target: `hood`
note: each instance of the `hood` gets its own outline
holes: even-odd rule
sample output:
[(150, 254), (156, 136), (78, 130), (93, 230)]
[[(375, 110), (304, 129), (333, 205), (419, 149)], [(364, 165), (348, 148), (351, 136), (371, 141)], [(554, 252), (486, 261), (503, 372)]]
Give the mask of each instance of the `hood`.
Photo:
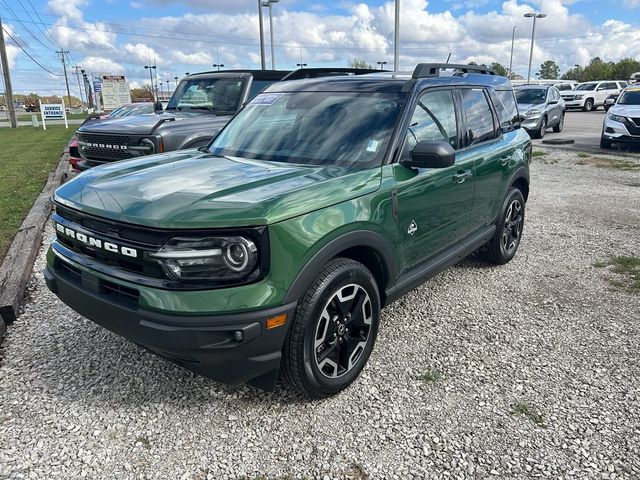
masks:
[(631, 105), (615, 104), (609, 109), (608, 113), (622, 116), (636, 118), (640, 118), (640, 105)]
[(204, 111), (200, 112), (176, 112), (172, 111), (158, 114), (147, 114), (88, 122), (82, 125), (77, 131), (81, 133), (148, 135), (156, 133), (160, 134), (165, 130), (200, 128), (204, 125), (221, 128), (228, 122), (230, 116), (217, 116), (212, 113)]
[(66, 206), (91, 214), (117, 221), (160, 228), (211, 228), (268, 225), (378, 190), (381, 180), (381, 167), (356, 172), (336, 167), (307, 166), (216, 156), (194, 150), (183, 150), (98, 167), (85, 172), (56, 190), (55, 200)]

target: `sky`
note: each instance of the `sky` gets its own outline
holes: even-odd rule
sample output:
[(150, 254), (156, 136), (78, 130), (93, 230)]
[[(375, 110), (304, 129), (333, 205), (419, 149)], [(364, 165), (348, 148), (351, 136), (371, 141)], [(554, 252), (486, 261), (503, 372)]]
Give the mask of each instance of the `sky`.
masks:
[[(213, 69), (212, 64), (224, 64), (226, 68), (260, 68), (259, 29), (257, 0), (0, 0), (0, 15), (5, 29), (13, 38), (5, 34), (14, 91), (18, 93), (62, 94), (65, 90), (62, 64), (55, 50), (69, 50), (69, 62), (93, 73), (124, 74), (134, 87), (149, 82), (148, 71), (143, 67), (155, 62), (159, 79), (173, 89), (176, 76)], [(400, 0), (400, 70), (412, 70), (418, 62), (444, 62), (451, 52), (451, 63), (499, 63), (509, 66), (513, 26), (515, 30), (513, 71), (526, 77), (533, 19), (522, 17), (527, 12), (545, 12), (548, 17), (537, 20), (532, 72), (546, 59), (556, 60), (563, 72), (577, 64), (585, 65), (594, 55), (612, 61), (625, 57), (640, 58), (640, 0)], [(306, 0), (281, 0), (272, 7), (276, 69), (293, 69), (298, 62), (311, 66), (346, 66), (354, 59), (362, 59), (375, 66), (381, 60), (393, 66), (394, 1), (376, 0), (366, 2), (336, 1), (328, 3)], [(269, 18), (268, 9), (263, 7), (267, 68), (271, 68)], [(78, 96), (78, 84), (74, 73), (69, 78), (71, 93)]]

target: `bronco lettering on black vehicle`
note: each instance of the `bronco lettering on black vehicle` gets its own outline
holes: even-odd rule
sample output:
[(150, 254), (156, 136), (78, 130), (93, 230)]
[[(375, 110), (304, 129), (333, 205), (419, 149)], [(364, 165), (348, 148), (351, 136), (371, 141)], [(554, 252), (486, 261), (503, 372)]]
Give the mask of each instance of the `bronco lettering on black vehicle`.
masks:
[(487, 261), (500, 265), (512, 260), (521, 242), (528, 193), (531, 140), (522, 127), (510, 81), (481, 66), (419, 64), (411, 75), (388, 73), (276, 82), (246, 105), (206, 148), (146, 157), (87, 172), (59, 188), (54, 195), (57, 238), (51, 245), (44, 276), (50, 289), (84, 316), (183, 366), (214, 379), (230, 383), (245, 381), (261, 388), (272, 389), (279, 374), (303, 394), (318, 398), (339, 392), (358, 378), (374, 347), (382, 308), (429, 278), (478, 249)]

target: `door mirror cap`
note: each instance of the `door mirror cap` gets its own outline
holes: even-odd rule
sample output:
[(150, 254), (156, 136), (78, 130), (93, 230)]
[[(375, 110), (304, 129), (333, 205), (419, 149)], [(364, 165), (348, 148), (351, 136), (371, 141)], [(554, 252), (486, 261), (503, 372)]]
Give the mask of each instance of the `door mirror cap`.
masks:
[(163, 107), (162, 103), (160, 101), (156, 101), (154, 104), (154, 112), (161, 112), (164, 110)]
[(453, 148), (448, 142), (440, 141), (432, 141), (426, 140), (418, 143), (411, 153), (411, 157), (406, 159), (401, 160), (401, 164), (408, 168), (445, 168), (454, 165), (455, 161), (455, 152)]
[(560, 101), (556, 99), (552, 99), (550, 100), (549, 100), (548, 104), (558, 104), (559, 102)]

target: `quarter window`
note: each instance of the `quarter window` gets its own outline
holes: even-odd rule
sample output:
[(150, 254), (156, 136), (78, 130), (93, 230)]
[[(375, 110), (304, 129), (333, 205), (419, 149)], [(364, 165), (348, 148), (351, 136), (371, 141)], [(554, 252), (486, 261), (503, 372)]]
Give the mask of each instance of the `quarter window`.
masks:
[(510, 131), (520, 123), (516, 100), (512, 90), (490, 90), (493, 103), (499, 118), (501, 128), (503, 132)]
[(448, 90), (429, 91), (422, 95), (417, 102), (415, 110), (409, 124), (405, 149), (405, 154), (409, 154), (420, 141), (430, 140), (433, 141), (446, 141), (456, 149), (458, 136), (454, 102), (452, 92)]
[(461, 89), (463, 109), (466, 113), (466, 137), (468, 146), (474, 145), (497, 137), (494, 123), (493, 114), (483, 90), (481, 89)]

